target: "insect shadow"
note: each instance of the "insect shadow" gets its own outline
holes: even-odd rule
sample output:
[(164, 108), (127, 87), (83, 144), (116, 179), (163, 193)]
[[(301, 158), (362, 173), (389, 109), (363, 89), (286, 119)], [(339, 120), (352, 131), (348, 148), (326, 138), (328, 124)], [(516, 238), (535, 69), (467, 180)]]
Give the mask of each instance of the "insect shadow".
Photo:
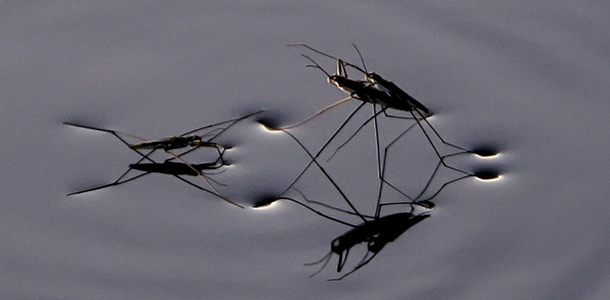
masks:
[[(91, 130), (109, 133), (113, 135), (130, 149), (141, 156), (139, 160), (129, 165), (128, 169), (117, 178), (114, 182), (70, 193), (66, 196), (76, 195), (123, 184), (153, 173), (172, 175), (183, 182), (198, 189), (218, 197), (233, 205), (243, 208), (244, 207), (228, 199), (218, 192), (212, 181), (219, 185), (224, 185), (210, 179), (205, 171), (216, 170), (227, 165), (223, 157), (224, 152), (230, 148), (213, 141), (238, 122), (252, 116), (262, 112), (262, 110), (241, 117), (204, 126), (179, 135), (157, 140), (149, 140), (124, 132), (68, 122), (62, 122), (70, 126)], [(184, 156), (200, 148), (211, 148), (216, 150), (218, 157), (215, 161), (206, 163), (192, 164), (185, 161)], [(195, 176), (201, 177), (210, 188), (205, 188), (182, 177), (182, 175)], [(158, 162), (152, 159), (151, 155), (158, 151), (162, 151), (170, 156), (162, 162)], [(127, 176), (134, 170), (144, 172), (131, 177)], [(138, 140), (136, 143), (128, 143), (127, 138)], [(189, 148), (177, 154), (173, 150)], [(205, 130), (209, 130), (200, 136), (195, 133)]]
[[(383, 203), (378, 203), (374, 216), (362, 214), (348, 198), (342, 190), (322, 166), (318, 163), (314, 157), (296, 137), (286, 130), (282, 130), (298, 143), (334, 188), (349, 207), (348, 210), (336, 207), (314, 200), (310, 200), (299, 190), (294, 188), (305, 202), (300, 201), (282, 194), (273, 201), (282, 200), (293, 202), (326, 219), (351, 227), (348, 231), (332, 241), (330, 250), (321, 260), (305, 265), (315, 265), (322, 264), (319, 270), (314, 273), (309, 277), (319, 274), (329, 262), (334, 254), (338, 254), (338, 260), (336, 272), (341, 273), (345, 267), (350, 250), (360, 244), (366, 244), (366, 253), (351, 271), (346, 272), (338, 278), (328, 279), (332, 281), (341, 280), (368, 264), (387, 244), (395, 240), (413, 226), (430, 217), (429, 211), (435, 207), (431, 199), (402, 201)], [(347, 215), (355, 216), (363, 222), (358, 224), (350, 223), (311, 207), (315, 205)], [(389, 205), (401, 205), (410, 207), (408, 211), (385, 215), (381, 215), (381, 208)], [(256, 208), (270, 203), (264, 202), (257, 203)], [(423, 208), (424, 212), (415, 213)]]

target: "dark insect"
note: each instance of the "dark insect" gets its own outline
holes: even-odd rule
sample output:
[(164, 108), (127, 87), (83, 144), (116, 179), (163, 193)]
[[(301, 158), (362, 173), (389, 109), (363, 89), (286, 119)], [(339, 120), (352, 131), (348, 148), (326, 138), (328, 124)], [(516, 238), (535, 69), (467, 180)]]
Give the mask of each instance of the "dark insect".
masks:
[[(315, 154), (313, 159), (317, 159), (326, 148), (359, 110), (367, 103), (372, 103), (373, 116), (369, 118), (343, 143), (332, 153), (331, 158), (344, 146), (365, 126), (372, 120), (374, 124), (377, 155), (377, 164), (378, 178), (385, 182), (382, 167), (386, 160), (388, 149), (415, 126), (419, 127), (438, 158), (441, 165), (466, 176), (478, 176), (445, 163), (446, 158), (461, 154), (472, 153), (482, 156), (490, 156), (496, 154), (491, 148), (483, 148), (471, 150), (446, 142), (426, 118), (432, 115), (429, 109), (390, 81), (383, 78), (379, 75), (367, 71), (361, 54), (358, 48), (354, 45), (362, 63), (362, 68), (338, 58), (315, 49), (305, 44), (292, 44), (288, 46), (302, 46), (314, 52), (333, 59), (337, 62), (337, 74), (331, 75), (312, 59), (306, 55), (302, 55), (313, 63), (306, 66), (320, 69), (326, 76), (328, 82), (350, 95), (348, 97), (326, 107), (303, 121), (291, 126), (280, 128), (281, 129), (289, 129), (300, 125), (331, 108), (353, 98), (363, 101), (347, 118)], [(382, 113), (390, 118), (415, 120), (415, 123), (408, 127), (395, 139), (381, 151), (378, 132), (377, 116)], [(442, 155), (433, 141), (430, 131), (444, 144), (454, 148), (457, 152)], [(348, 79), (346, 67), (350, 67), (365, 75), (365, 80)], [(411, 116), (407, 117), (390, 115), (386, 110), (391, 109), (408, 112)], [(292, 183), (296, 183), (313, 162), (311, 161)], [(382, 107), (378, 112), (376, 105)], [(397, 189), (391, 184), (392, 188)], [(290, 185), (286, 190), (290, 189)]]
[[(243, 208), (241, 205), (237, 204), (223, 196), (218, 192), (212, 181), (203, 171), (216, 170), (227, 164), (222, 155), (229, 148), (213, 141), (219, 136), (238, 122), (261, 112), (262, 110), (242, 117), (204, 126), (179, 135), (157, 140), (149, 140), (124, 132), (66, 122), (64, 124), (76, 127), (112, 134), (130, 149), (142, 157), (139, 160), (129, 166), (127, 170), (111, 183), (75, 192), (69, 193), (68, 196), (89, 192), (125, 183), (152, 173), (156, 173), (172, 175), (182, 181), (201, 190), (216, 196), (233, 205)], [(200, 148), (214, 148), (218, 154), (216, 161), (210, 163), (192, 164), (185, 161), (184, 156)], [(205, 188), (181, 177), (181, 175), (200, 176), (206, 182), (210, 189)], [(156, 162), (150, 156), (160, 149), (171, 156), (162, 162)], [(126, 177), (133, 169), (145, 172), (132, 177)], [(184, 148), (191, 148), (177, 154), (171, 151)], [(132, 138), (142, 142), (129, 143), (125, 138)], [(194, 133), (205, 130), (210, 130), (202, 135), (194, 135)], [(140, 150), (150, 150), (145, 153)]]

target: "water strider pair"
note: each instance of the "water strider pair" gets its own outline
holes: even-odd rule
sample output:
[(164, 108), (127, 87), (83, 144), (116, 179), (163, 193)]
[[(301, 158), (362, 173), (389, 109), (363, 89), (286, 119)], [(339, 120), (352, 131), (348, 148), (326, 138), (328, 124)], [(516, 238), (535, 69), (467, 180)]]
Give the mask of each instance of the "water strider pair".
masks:
[[(472, 150), (446, 142), (426, 118), (434, 115), (429, 109), (390, 81), (373, 72), (368, 72), (358, 48), (354, 45), (362, 63), (362, 67), (325, 53), (304, 44), (293, 44), (289, 46), (301, 46), (321, 55), (336, 61), (336, 74), (331, 75), (307, 55), (301, 54), (312, 63), (306, 66), (321, 70), (326, 76), (328, 82), (348, 95), (295, 125), (269, 129), (280, 130), (288, 135), (298, 143), (310, 158), (309, 163), (291, 184), (280, 194), (257, 203), (255, 207), (263, 206), (277, 200), (286, 200), (296, 203), (325, 218), (350, 227), (349, 231), (333, 240), (331, 244), (331, 251), (321, 260), (313, 264), (324, 262), (323, 266), (314, 275), (320, 272), (329, 261), (333, 252), (339, 256), (337, 272), (342, 272), (350, 249), (362, 243), (366, 243), (366, 254), (355, 267), (334, 280), (339, 280), (359, 269), (372, 260), (388, 243), (393, 241), (407, 230), (430, 216), (429, 211), (435, 207), (431, 200), (443, 189), (450, 184), (469, 177), (476, 177), (482, 179), (494, 179), (499, 175), (489, 170), (474, 172), (468, 172), (455, 167), (446, 162), (447, 158), (462, 154), (472, 154), (483, 157), (496, 155), (495, 150), (487, 146)], [(152, 173), (168, 174), (196, 188), (216, 196), (233, 205), (243, 207), (222, 195), (214, 185), (222, 185), (212, 180), (206, 171), (219, 170), (226, 164), (222, 156), (227, 148), (215, 141), (218, 137), (238, 122), (263, 112), (262, 110), (241, 117), (201, 127), (176, 136), (157, 140), (148, 140), (123, 132), (66, 122), (67, 125), (110, 133), (142, 157), (130, 166), (115, 182), (67, 194), (72, 195), (84, 193), (122, 184)], [(371, 215), (362, 214), (352, 203), (317, 160), (320, 155), (359, 110), (367, 104), (371, 105), (373, 113), (333, 154), (347, 144), (361, 129), (372, 121), (375, 129), (375, 141), (377, 153), (377, 171), (379, 182), (379, 188), (375, 213)], [(424, 135), (438, 159), (435, 169), (421, 193), (413, 198), (396, 187), (385, 178), (388, 150), (412, 128), (419, 128)], [(351, 99), (361, 100), (360, 105), (352, 112), (317, 152), (313, 154), (288, 130), (304, 124), (308, 121), (332, 108)], [(302, 192), (298, 190), (303, 202), (285, 195), (303, 175), (312, 164), (316, 165), (350, 208), (346, 210), (331, 206), (319, 201), (308, 200)], [(378, 117), (410, 120), (410, 125), (381, 151), (378, 133)], [(440, 167), (458, 172), (461, 176), (445, 183), (429, 197), (422, 198)], [(186, 156), (200, 149), (214, 149), (218, 156), (213, 162), (194, 163), (188, 162)], [(358, 224), (351, 224), (312, 207), (313, 206), (335, 211), (348, 215), (357, 216), (362, 222)], [(392, 188), (408, 199), (404, 201), (382, 202), (381, 197), (384, 186)], [(382, 208), (391, 205), (406, 205), (410, 210), (386, 215), (381, 213)], [(432, 137), (456, 151), (442, 155)], [(207, 184), (207, 188), (186, 179), (185, 175), (200, 177)], [(347, 72), (348, 67), (364, 75), (363, 79), (349, 78)], [(163, 161), (154, 160), (151, 154), (161, 152), (167, 154)], [(142, 172), (136, 176), (128, 177), (135, 169)], [(403, 115), (392, 114), (393, 110), (403, 113)], [(133, 139), (138, 142), (130, 143), (126, 139)], [(199, 132), (206, 132), (201, 135), (195, 135)]]

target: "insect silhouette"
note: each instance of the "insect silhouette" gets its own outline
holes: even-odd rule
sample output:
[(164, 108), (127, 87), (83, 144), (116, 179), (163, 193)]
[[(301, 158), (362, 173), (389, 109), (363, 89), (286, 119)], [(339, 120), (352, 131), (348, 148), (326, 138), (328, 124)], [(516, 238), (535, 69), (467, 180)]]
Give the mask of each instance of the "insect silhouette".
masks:
[[(334, 254), (338, 254), (338, 260), (336, 272), (340, 273), (344, 269), (350, 250), (360, 244), (366, 244), (367, 251), (365, 255), (353, 269), (336, 278), (328, 280), (341, 280), (366, 265), (389, 243), (395, 240), (410, 228), (429, 217), (428, 210), (433, 209), (435, 205), (428, 199), (421, 201), (402, 201), (376, 204), (378, 208), (374, 216), (361, 214), (323, 167), (316, 161), (314, 157), (296, 137), (287, 131), (282, 130), (287, 134), (304, 150), (313, 162), (324, 175), (345, 202), (350, 207), (349, 211), (320, 202), (307, 199), (301, 191), (297, 190), (305, 202), (357, 217), (363, 222), (359, 224), (352, 224), (322, 212), (296, 199), (281, 195), (276, 200), (287, 200), (298, 204), (324, 218), (351, 227), (348, 231), (332, 240), (330, 250), (321, 260), (305, 265), (315, 265), (322, 264), (322, 267), (310, 276), (315, 276), (324, 269)], [(385, 215), (381, 215), (381, 208), (390, 205), (410, 205), (410, 211)], [(416, 207), (421, 207), (426, 211), (415, 214)]]
[[(280, 128), (287, 129), (299, 126), (331, 108), (343, 103), (352, 98), (363, 101), (344, 121), (340, 126), (323, 145), (313, 157), (317, 158), (360, 109), (367, 103), (372, 103), (373, 116), (369, 118), (344, 142), (335, 150), (329, 159), (331, 158), (344, 146), (365, 126), (373, 120), (374, 125), (377, 159), (378, 177), (383, 180), (382, 160), (386, 160), (388, 150), (399, 138), (403, 136), (415, 126), (419, 127), (442, 165), (447, 168), (467, 176), (476, 175), (455, 167), (446, 163), (446, 158), (461, 154), (472, 153), (482, 156), (490, 156), (495, 154), (494, 149), (482, 147), (478, 149), (471, 150), (446, 142), (434, 127), (425, 119), (432, 115), (429, 109), (390, 81), (373, 72), (368, 72), (359, 49), (354, 45), (362, 63), (363, 67), (353, 64), (304, 44), (292, 44), (288, 46), (301, 46), (326, 57), (331, 58), (337, 62), (337, 74), (331, 75), (312, 59), (304, 54), (300, 54), (313, 64), (306, 66), (318, 69), (326, 75), (328, 82), (350, 95), (350, 96), (328, 106), (303, 121), (291, 126)], [(415, 120), (415, 123), (408, 127), (384, 149), (382, 154), (381, 147), (379, 142), (377, 118), (381, 113), (390, 118), (394, 118)], [(458, 151), (442, 155), (434, 143), (428, 130), (432, 130), (433, 134), (443, 143)], [(347, 77), (347, 66), (365, 75), (364, 80), (356, 80)], [(403, 111), (410, 113), (410, 117), (390, 115), (388, 109)], [(311, 161), (297, 177), (295, 183), (311, 165)], [(381, 110), (377, 111), (376, 104), (381, 106)], [(424, 123), (429, 129), (424, 128)]]
[(311, 264), (317, 264), (325, 260), (322, 270), (332, 254), (335, 253), (339, 255), (337, 269), (337, 273), (341, 271), (347, 259), (350, 249), (356, 245), (362, 243), (367, 243), (367, 252), (358, 264), (350, 271), (337, 278), (331, 279), (329, 281), (337, 281), (342, 279), (358, 270), (367, 264), (389, 243), (396, 239), (410, 228), (431, 216), (425, 213), (415, 215), (408, 212), (403, 212), (382, 216), (360, 224), (335, 239), (331, 243), (331, 251), (321, 260)]
[[(387, 117), (405, 119), (411, 119), (415, 120), (428, 139), (437, 154), (439, 158), (443, 158), (437, 150), (425, 129), (420, 122), (424, 122), (427, 126), (438, 138), (442, 143), (461, 151), (450, 155), (462, 153), (469, 153), (476, 154), (483, 157), (496, 155), (495, 150), (488, 148), (481, 148), (470, 150), (460, 146), (445, 141), (435, 128), (426, 119), (434, 114), (424, 105), (399, 87), (391, 81), (387, 80), (377, 73), (368, 71), (360, 51), (355, 44), (352, 44), (358, 55), (362, 65), (362, 67), (316, 49), (306, 44), (301, 43), (299, 44), (289, 44), (289, 46), (299, 46), (304, 47), (314, 52), (337, 61), (337, 74), (331, 76), (309, 57), (303, 55), (315, 64), (308, 66), (317, 68), (323, 71), (328, 77), (327, 81), (337, 86), (347, 78), (347, 74), (346, 67), (350, 67), (365, 75), (365, 81), (357, 80), (357, 82), (367, 82), (366, 88), (361, 88), (353, 97), (357, 99), (380, 99), (377, 101), (364, 101), (381, 105), (381, 111), (363, 123), (354, 135), (367, 123), (374, 119), (377, 114), (382, 113)], [(388, 113), (388, 109), (392, 109), (411, 113), (411, 117), (392, 115)], [(333, 80), (340, 77), (343, 81)]]
[[(352, 44), (359, 56), (362, 66), (362, 67), (348, 62), (344, 60), (321, 51), (302, 43), (297, 44), (289, 44), (289, 46), (301, 46), (321, 55), (337, 61), (337, 74), (333, 77), (343, 77), (347, 78), (347, 73), (346, 66), (352, 68), (365, 75), (365, 81), (371, 86), (390, 97), (383, 97), (384, 101), (377, 103), (386, 109), (390, 108), (403, 111), (417, 111), (421, 118), (425, 118), (432, 116), (432, 112), (421, 103), (392, 82), (385, 79), (376, 73), (367, 71), (365, 63), (360, 51), (354, 44)], [(329, 76), (328, 81), (336, 85), (340, 88), (338, 84), (334, 83)], [(382, 113), (387, 114), (385, 110)]]
[[(316, 159), (364, 105), (367, 103), (372, 103), (375, 111), (375, 104), (385, 104), (389, 98), (388, 94), (374, 87), (374, 85), (365, 80), (354, 80), (347, 77), (345, 67), (340, 60), (338, 61), (336, 74), (331, 75), (312, 59), (304, 54), (300, 54), (313, 63), (306, 67), (313, 67), (318, 69), (326, 75), (327, 81), (341, 90), (349, 94), (349, 96), (334, 103), (328, 106), (301, 122), (294, 125), (278, 128), (268, 128), (272, 130), (285, 130), (299, 126), (319, 115), (331, 108), (339, 105), (350, 99), (357, 99), (363, 101), (334, 132), (314, 156)], [(312, 162), (310, 162), (292, 183), (295, 183), (299, 179), (310, 166)], [(377, 127), (375, 127), (376, 135), (377, 149), (379, 149), (377, 134)], [(379, 157), (378, 155), (378, 173), (380, 177)], [(284, 192), (292, 187), (290, 185)], [(374, 116), (378, 115), (375, 112)]]
[[(69, 122), (63, 122), (67, 125), (97, 131), (109, 133), (113, 135), (130, 149), (139, 155), (140, 159), (134, 163), (129, 165), (128, 169), (113, 182), (106, 184), (70, 193), (67, 196), (85, 193), (113, 186), (117, 186), (139, 178), (152, 173), (168, 174), (198, 189), (216, 196), (233, 205), (243, 208), (243, 207), (221, 195), (204, 171), (216, 170), (227, 164), (223, 157), (224, 151), (230, 148), (213, 141), (227, 130), (238, 122), (263, 111), (262, 110), (238, 118), (203, 126), (180, 135), (157, 140), (147, 140), (128, 133)], [(197, 164), (188, 163), (182, 157), (200, 148), (214, 148), (219, 156), (214, 162)], [(205, 188), (181, 177), (182, 175), (199, 176), (206, 182), (210, 189)], [(150, 157), (155, 151), (163, 151), (170, 156), (162, 162), (157, 162)], [(144, 172), (132, 177), (127, 177), (134, 170)], [(176, 155), (172, 150), (182, 149), (191, 148)], [(210, 130), (201, 136), (193, 134), (204, 130)], [(129, 143), (126, 138), (130, 138), (140, 141), (136, 143)], [(148, 149), (146, 153), (141, 152)]]

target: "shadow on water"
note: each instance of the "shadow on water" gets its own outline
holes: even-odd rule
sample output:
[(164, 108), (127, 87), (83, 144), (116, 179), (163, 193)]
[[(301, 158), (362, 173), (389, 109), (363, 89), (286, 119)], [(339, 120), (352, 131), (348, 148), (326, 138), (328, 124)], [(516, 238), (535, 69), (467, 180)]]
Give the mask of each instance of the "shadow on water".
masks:
[[(482, 180), (491, 180), (499, 177), (499, 173), (491, 168), (479, 168), (472, 172), (467, 172), (444, 164), (444, 158), (461, 154), (473, 154), (483, 157), (489, 157), (497, 154), (497, 149), (491, 145), (483, 144), (473, 148), (473, 150), (463, 151), (444, 156), (438, 154), (438, 162), (422, 191), (415, 197), (411, 197), (403, 193), (384, 178), (384, 173), (386, 161), (377, 158), (382, 162), (376, 210), (374, 214), (368, 215), (362, 214), (349, 199), (317, 159), (319, 152), (314, 156), (290, 131), (283, 129), (274, 129), (284, 133), (294, 140), (308, 156), (310, 161), (300, 175), (278, 196), (262, 193), (254, 202), (253, 208), (266, 207), (279, 200), (292, 202), (325, 219), (350, 227), (352, 228), (333, 240), (330, 251), (320, 260), (306, 265), (323, 265), (312, 276), (320, 273), (330, 261), (334, 253), (338, 256), (336, 271), (341, 276), (328, 280), (333, 281), (340, 280), (362, 268), (375, 258), (377, 254), (381, 252), (387, 244), (391, 243), (412, 227), (430, 217), (435, 205), (432, 201), (443, 189), (449, 185), (467, 178), (473, 177)], [(307, 199), (304, 193), (293, 186), (311, 164), (315, 165), (333, 187), (350, 209), (341, 209), (322, 202)], [(439, 188), (432, 192), (430, 185), (441, 167), (456, 171), (461, 175), (445, 182)], [(351, 249), (365, 243), (366, 252), (351, 270), (345, 271), (346, 262)], [(405, 197), (405, 201), (389, 202), (382, 202), (381, 197), (385, 186), (397, 191)], [(381, 208), (398, 205), (408, 208), (400, 212), (382, 214)], [(272, 119), (262, 119), (258, 122), (272, 130), (277, 127), (278, 122)], [(362, 220), (358, 225), (345, 221), (346, 218), (335, 216), (337, 212), (351, 218), (355, 216)], [(296, 190), (302, 200), (298, 200), (284, 195), (290, 190)], [(441, 141), (442, 139), (434, 129), (432, 129)], [(333, 215), (327, 213), (334, 210)], [(431, 195), (424, 198), (424, 194)]]

